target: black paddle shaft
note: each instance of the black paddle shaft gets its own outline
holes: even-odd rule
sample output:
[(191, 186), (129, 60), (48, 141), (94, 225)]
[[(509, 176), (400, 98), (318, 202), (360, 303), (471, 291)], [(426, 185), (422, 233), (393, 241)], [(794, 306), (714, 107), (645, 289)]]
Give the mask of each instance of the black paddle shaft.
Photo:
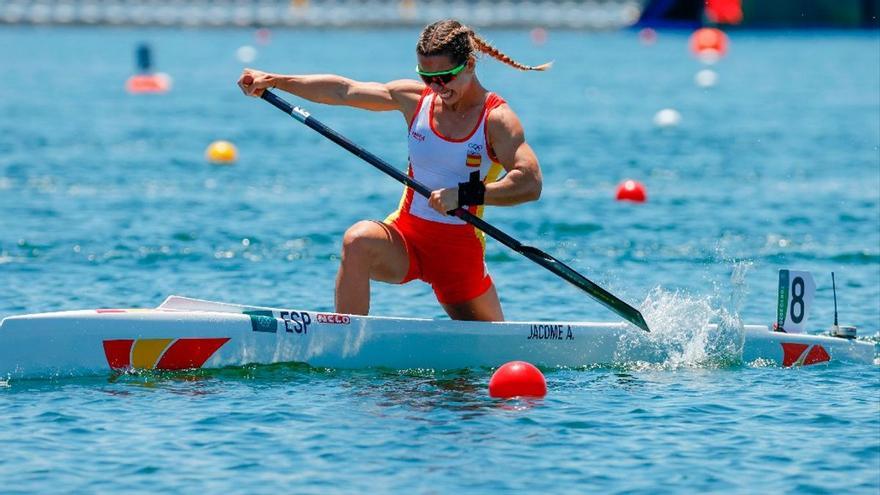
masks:
[[(463, 208), (460, 207), (450, 213), (474, 226), (498, 241), (540, 265), (584, 291), (616, 314), (647, 332), (650, 331), (642, 315), (638, 310), (582, 275), (561, 261), (534, 247), (525, 245)], [(375, 167), (425, 197), (430, 197), (432, 191), (426, 186), (368, 151), (357, 145), (311, 116), (308, 112), (299, 107), (293, 106), (270, 91), (266, 89), (260, 97), (274, 106)]]

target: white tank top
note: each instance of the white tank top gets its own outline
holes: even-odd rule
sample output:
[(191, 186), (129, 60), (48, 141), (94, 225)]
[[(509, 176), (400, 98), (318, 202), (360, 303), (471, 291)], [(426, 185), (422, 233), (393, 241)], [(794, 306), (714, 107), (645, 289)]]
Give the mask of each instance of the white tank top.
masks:
[[(486, 121), (490, 111), (506, 101), (491, 92), (487, 98), (480, 118), (476, 126), (467, 137), (460, 139), (451, 139), (440, 134), (433, 125), (433, 118), (436, 95), (427, 87), (422, 94), (416, 113), (410, 125), (408, 138), (409, 160), (408, 174), (432, 190), (455, 187), (460, 183), (468, 181), (472, 173), (476, 172), (480, 180), (487, 184), (498, 179), (504, 169), (490, 154), (486, 132)], [(447, 224), (466, 224), (455, 216), (444, 216), (428, 205), (428, 200), (406, 187), (398, 209), (385, 220), (390, 221), (400, 215), (408, 214), (427, 220)], [(472, 214), (482, 217), (483, 205), (468, 207)]]

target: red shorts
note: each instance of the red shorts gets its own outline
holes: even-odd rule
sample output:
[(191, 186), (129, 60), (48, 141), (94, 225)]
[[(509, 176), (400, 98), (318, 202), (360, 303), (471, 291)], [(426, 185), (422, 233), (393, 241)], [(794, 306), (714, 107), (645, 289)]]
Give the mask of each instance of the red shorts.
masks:
[(453, 225), (425, 220), (410, 214), (402, 213), (388, 224), (399, 232), (404, 239), (409, 261), (408, 273), (401, 283), (406, 283), (414, 279), (420, 279), (431, 285), (439, 302), (443, 304), (458, 304), (474, 299), (487, 291), (493, 283), (488, 273), (484, 258), (484, 244), (472, 225)]

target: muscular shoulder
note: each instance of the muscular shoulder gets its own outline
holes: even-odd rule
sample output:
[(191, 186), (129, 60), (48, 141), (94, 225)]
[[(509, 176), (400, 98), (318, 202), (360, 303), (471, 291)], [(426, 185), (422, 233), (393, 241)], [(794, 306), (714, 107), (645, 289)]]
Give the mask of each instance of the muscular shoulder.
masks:
[(417, 96), (421, 94), (425, 87), (424, 83), (411, 79), (401, 79), (395, 80), (386, 83), (386, 85), (390, 91), (402, 94), (414, 94)]
[(492, 110), (487, 117), (487, 130), (491, 139), (495, 142), (507, 141), (511, 140), (516, 141), (520, 141), (524, 139), (524, 131), (521, 123), (518, 117), (508, 104), (504, 103)]
[(405, 116), (407, 121), (410, 121), (415, 111), (425, 86), (422, 82), (410, 79), (402, 79), (388, 82), (385, 85), (391, 97), (397, 104)]
[(402, 79), (400, 80), (396, 80), (385, 83), (386, 87), (393, 99), (401, 103), (408, 102), (417, 103), (425, 86), (422, 82), (410, 79)]

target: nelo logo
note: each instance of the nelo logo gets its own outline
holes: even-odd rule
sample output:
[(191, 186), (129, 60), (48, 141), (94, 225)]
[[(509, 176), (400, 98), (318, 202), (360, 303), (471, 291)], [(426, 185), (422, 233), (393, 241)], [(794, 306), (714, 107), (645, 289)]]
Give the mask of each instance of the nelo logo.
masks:
[(324, 314), (318, 313), (316, 319), (317, 323), (338, 324), (343, 324), (347, 325), (350, 324), (350, 317), (346, 315), (334, 314)]
[(411, 134), (412, 137), (416, 140), (420, 142), (422, 142), (425, 140), (425, 136), (415, 131), (412, 131)]

